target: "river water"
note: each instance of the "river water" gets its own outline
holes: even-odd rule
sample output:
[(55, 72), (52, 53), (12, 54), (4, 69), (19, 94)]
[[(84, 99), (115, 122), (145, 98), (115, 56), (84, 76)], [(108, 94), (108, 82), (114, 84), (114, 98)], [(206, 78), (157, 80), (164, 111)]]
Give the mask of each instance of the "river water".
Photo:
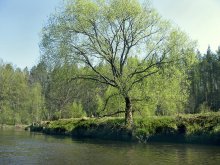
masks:
[(52, 136), (45, 135), (38, 133), (33, 133), (15, 130), (0, 130), (0, 165), (24, 165), (29, 164), (56, 165), (134, 165), (173, 165), (188, 165), (186, 164), (198, 165), (205, 164), (216, 165), (220, 164), (220, 146), (212, 146), (177, 144), (154, 143), (148, 144), (142, 144), (122, 142), (112, 141), (90, 140), (79, 140), (68, 138), (70, 137)]

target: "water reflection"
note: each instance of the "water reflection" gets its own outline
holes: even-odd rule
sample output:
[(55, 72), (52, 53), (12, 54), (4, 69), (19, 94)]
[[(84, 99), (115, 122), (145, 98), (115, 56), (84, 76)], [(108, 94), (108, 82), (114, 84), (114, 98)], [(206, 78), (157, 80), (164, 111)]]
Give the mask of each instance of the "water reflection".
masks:
[(154, 164), (158, 165), (163, 164), (181, 164), (218, 164), (220, 161), (220, 147), (214, 146), (189, 145), (177, 144), (161, 144), (157, 143), (147, 144), (138, 144), (114, 141), (88, 140), (82, 140), (72, 139), (67, 137), (57, 136), (56, 137), (43, 135), (38, 133), (33, 133), (21, 131), (16, 131), (12, 130), (8, 131), (4, 131), (0, 130), (0, 165), (9, 164), (46, 164), (50, 165), (71, 164), (95, 165), (96, 164), (115, 165), (119, 164), (121, 165), (125, 164), (127, 165), (150, 164), (150, 165)]

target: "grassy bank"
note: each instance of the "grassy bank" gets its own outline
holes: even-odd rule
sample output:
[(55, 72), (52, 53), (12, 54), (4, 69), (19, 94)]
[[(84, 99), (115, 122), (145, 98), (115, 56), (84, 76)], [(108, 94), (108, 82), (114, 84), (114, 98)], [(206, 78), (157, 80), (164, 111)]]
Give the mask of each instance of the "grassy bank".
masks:
[(210, 113), (206, 114), (190, 115), (170, 116), (166, 116), (160, 117), (157, 116), (141, 118), (134, 118), (134, 125), (133, 129), (127, 129), (124, 125), (124, 118), (107, 118), (97, 119), (93, 118), (73, 119), (60, 120), (48, 122), (45, 122), (39, 125), (31, 126), (31, 131), (39, 131), (48, 134), (63, 135), (67, 135), (80, 138), (96, 138), (116, 140), (121, 140), (147, 142), (153, 142), (157, 141), (164, 142), (178, 142), (191, 143), (214, 144), (220, 144), (220, 113)]
[(19, 129), (23, 130), (28, 127), (28, 125), (16, 124), (18, 125), (13, 125), (1, 124), (0, 127), (2, 129)]

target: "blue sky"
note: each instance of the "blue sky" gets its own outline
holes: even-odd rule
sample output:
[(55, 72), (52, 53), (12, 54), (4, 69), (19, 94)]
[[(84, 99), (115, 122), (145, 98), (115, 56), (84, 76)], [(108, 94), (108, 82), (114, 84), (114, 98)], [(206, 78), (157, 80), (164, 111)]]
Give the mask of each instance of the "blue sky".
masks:
[[(43, 26), (47, 21), (48, 17), (63, 0), (0, 0), (0, 58), (4, 60), (4, 62), (12, 62), (15, 66), (23, 68), (26, 66), (30, 68), (37, 63), (40, 55), (38, 45), (40, 41), (40, 33)], [(198, 40), (198, 48), (203, 52), (205, 52), (209, 44), (213, 50), (216, 50), (220, 42), (220, 0), (152, 0), (153, 5), (164, 18), (170, 20), (174, 25), (178, 26), (194, 40)]]
[(19, 67), (23, 68), (27, 65), (29, 69), (38, 62), (39, 56), (39, 49), (38, 45), (40, 41), (40, 33), (44, 23), (46, 23), (49, 15), (53, 12), (55, 8), (62, 0), (0, 0), (0, 58), (5, 62), (10, 62)]

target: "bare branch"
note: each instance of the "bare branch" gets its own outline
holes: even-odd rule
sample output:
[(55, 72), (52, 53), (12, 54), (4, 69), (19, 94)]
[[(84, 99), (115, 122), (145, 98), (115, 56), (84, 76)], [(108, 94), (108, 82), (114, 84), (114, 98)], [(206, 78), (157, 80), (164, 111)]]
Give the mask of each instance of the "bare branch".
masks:
[(115, 93), (111, 95), (105, 100), (105, 103), (103, 109), (100, 111), (104, 111), (105, 110), (110, 99), (115, 96), (120, 95), (119, 93)]
[(118, 88), (118, 86), (117, 85), (107, 81), (103, 81), (103, 79), (100, 79), (99, 76), (91, 75), (79, 75), (81, 76), (76, 76), (72, 77), (69, 81), (71, 81), (79, 79), (90, 80), (98, 82), (104, 84), (109, 85), (113, 87)]
[(102, 115), (97, 116), (99, 117), (99, 118), (113, 116), (121, 113), (125, 113), (125, 111), (118, 111), (110, 114)]
[(131, 99), (132, 102), (138, 102), (147, 101), (151, 98), (150, 97), (147, 97), (143, 98), (140, 99), (140, 98)]
[(150, 76), (159, 72), (159, 69), (157, 69), (157, 70), (144, 75), (132, 82), (128, 90), (129, 92), (133, 87), (134, 85), (142, 81), (146, 78)]

